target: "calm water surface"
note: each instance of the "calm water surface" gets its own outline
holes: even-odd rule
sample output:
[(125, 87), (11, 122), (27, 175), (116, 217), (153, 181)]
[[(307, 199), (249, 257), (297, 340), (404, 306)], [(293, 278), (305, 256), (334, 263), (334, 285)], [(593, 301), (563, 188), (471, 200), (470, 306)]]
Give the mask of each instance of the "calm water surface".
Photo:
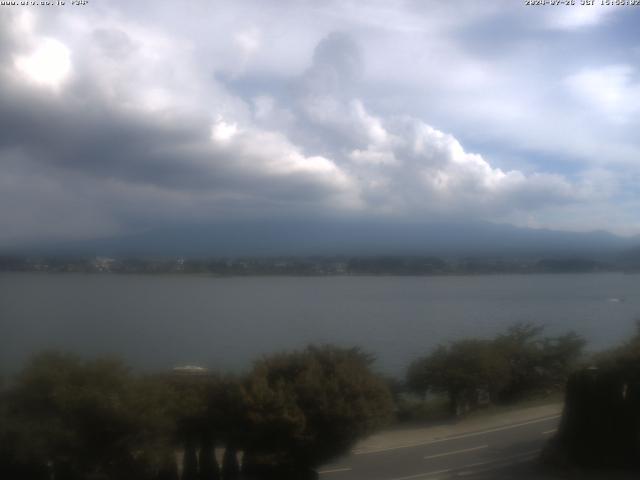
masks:
[(85, 354), (117, 354), (133, 366), (143, 369), (164, 369), (180, 364), (195, 363), (222, 369), (243, 369), (260, 354), (303, 346), (309, 342), (360, 346), (377, 355), (377, 367), (386, 373), (397, 374), (412, 360), (437, 344), (466, 336), (491, 336), (514, 322), (531, 321), (546, 325), (548, 334), (557, 334), (572, 329), (588, 338), (591, 349), (600, 349), (624, 340), (634, 331), (634, 320), (640, 317), (640, 276), (617, 274), (472, 276), (446, 277), (276, 277), (220, 278), (193, 276), (86, 275), (78, 274), (1, 274), (0, 279), (0, 367), (5, 373), (15, 371), (32, 352), (45, 348), (61, 348)]

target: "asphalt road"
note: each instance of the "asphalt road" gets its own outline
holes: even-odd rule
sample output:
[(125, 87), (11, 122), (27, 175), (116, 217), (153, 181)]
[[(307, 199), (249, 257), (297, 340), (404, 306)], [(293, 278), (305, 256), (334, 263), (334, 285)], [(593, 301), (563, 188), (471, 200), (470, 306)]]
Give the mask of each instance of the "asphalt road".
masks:
[(410, 446), (393, 446), (365, 452), (354, 453), (322, 468), (320, 472), (320, 480), (427, 480), (459, 478), (476, 479), (514, 479), (522, 480), (548, 478), (546, 474), (540, 471), (536, 460), (544, 444), (555, 431), (559, 420), (558, 414), (507, 425), (433, 439), (420, 444), (414, 444)]

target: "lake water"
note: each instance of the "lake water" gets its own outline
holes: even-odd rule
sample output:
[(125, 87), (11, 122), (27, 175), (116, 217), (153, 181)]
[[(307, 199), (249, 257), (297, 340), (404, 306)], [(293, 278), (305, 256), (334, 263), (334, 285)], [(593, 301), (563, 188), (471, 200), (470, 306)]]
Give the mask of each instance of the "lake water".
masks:
[(602, 349), (622, 341), (634, 332), (635, 318), (640, 318), (640, 276), (620, 274), (452, 276), (440, 277), (283, 277), (219, 278), (200, 276), (85, 275), (81, 274), (0, 274), (0, 367), (5, 373), (14, 371), (34, 352), (44, 348), (61, 348), (84, 354), (117, 354), (132, 366), (142, 369), (167, 369), (176, 365), (196, 363), (220, 369), (244, 369), (260, 354), (301, 347), (310, 342), (360, 346), (377, 356), (377, 368), (386, 373), (399, 375), (411, 360), (424, 354), (439, 343), (468, 336), (488, 337), (516, 322), (529, 321), (546, 325), (548, 334), (560, 334), (572, 329), (589, 339), (589, 349)]

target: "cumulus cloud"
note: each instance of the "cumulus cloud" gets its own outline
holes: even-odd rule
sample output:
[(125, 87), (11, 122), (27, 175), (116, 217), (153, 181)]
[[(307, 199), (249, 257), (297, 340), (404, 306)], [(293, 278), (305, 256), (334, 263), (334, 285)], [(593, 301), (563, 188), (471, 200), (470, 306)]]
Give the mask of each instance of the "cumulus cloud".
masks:
[[(354, 34), (335, 26), (356, 21), (352, 16), (340, 21), (323, 16), (326, 28), (306, 52), (306, 66), (283, 68), (280, 76), (252, 76), (255, 68), (264, 74), (263, 63), (278, 43), (271, 25), (262, 18), (245, 18), (205, 43), (197, 32), (181, 31), (169, 17), (155, 20), (172, 28), (160, 28), (121, 7), (88, 13), (69, 13), (47, 20), (41, 12), (26, 15), (7, 9), (1, 13), (0, 80), (0, 205), (0, 214), (6, 227), (0, 242), (14, 242), (21, 238), (101, 236), (180, 221), (205, 222), (248, 213), (266, 218), (299, 214), (400, 216), (420, 220), (446, 216), (500, 220), (581, 203), (596, 181), (594, 175), (587, 181), (537, 168), (495, 165), (490, 156), (469, 152), (458, 138), (418, 112), (392, 108), (371, 94), (367, 65), (372, 56)], [(636, 95), (632, 70), (622, 68), (604, 72), (583, 71), (568, 75), (563, 84), (610, 113), (628, 117), (632, 111), (614, 95)], [(215, 54), (218, 40), (236, 50), (235, 59)], [(453, 78), (456, 93), (464, 97), (474, 83)], [(406, 14), (407, 26), (400, 31), (415, 38), (421, 27)], [(487, 15), (478, 13), (462, 22), (466, 25)], [(441, 20), (447, 32), (459, 23)], [(476, 66), (455, 72), (490, 71)], [(388, 8), (380, 3), (370, 19)], [(445, 8), (438, 18), (450, 18)], [(284, 21), (271, 13), (273, 21)]]
[(542, 173), (526, 174), (518, 170), (504, 170), (492, 166), (481, 155), (467, 152), (456, 138), (442, 132), (415, 118), (405, 117), (390, 120), (384, 134), (377, 136), (381, 141), (369, 143), (366, 150), (355, 150), (350, 153), (350, 158), (357, 166), (358, 171), (370, 175), (374, 181), (368, 182), (366, 191), (369, 196), (378, 196), (376, 190), (382, 187), (388, 197), (384, 207), (394, 206), (396, 213), (408, 211), (415, 215), (422, 213), (454, 214), (464, 216), (475, 215), (481, 218), (492, 217), (508, 212), (533, 210), (547, 204), (560, 204), (575, 200), (579, 194), (578, 189), (561, 176)]

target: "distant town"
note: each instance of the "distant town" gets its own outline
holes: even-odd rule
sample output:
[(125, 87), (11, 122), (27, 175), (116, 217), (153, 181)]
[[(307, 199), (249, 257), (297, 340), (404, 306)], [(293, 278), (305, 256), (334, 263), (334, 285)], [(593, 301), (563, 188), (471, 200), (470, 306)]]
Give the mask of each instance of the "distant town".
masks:
[(459, 275), (478, 274), (581, 273), (621, 271), (630, 272), (640, 271), (634, 263), (604, 262), (581, 258), (521, 258), (444, 258), (423, 256), (324, 257), (222, 258), (115, 258), (103, 256), (77, 258), (65, 257), (36, 257), (0, 256), (0, 272), (98, 273), (111, 274), (206, 274), (220, 276), (282, 275), (297, 276), (382, 275)]

